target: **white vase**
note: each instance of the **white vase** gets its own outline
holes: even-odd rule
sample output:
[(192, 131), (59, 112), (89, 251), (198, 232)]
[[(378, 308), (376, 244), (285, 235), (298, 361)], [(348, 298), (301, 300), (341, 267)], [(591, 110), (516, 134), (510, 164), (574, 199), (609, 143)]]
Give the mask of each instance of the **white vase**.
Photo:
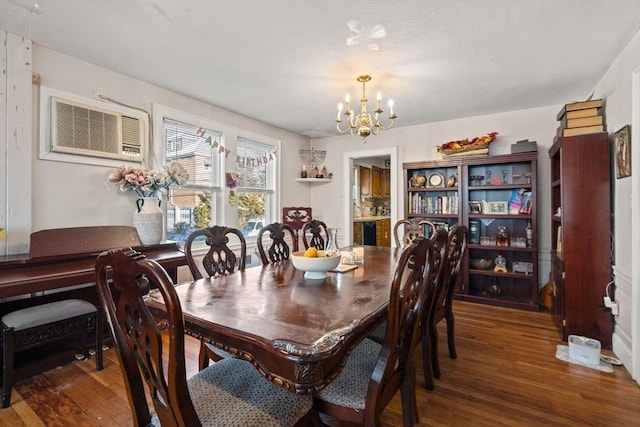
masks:
[(158, 199), (153, 197), (141, 197), (136, 201), (137, 209), (133, 217), (133, 224), (138, 233), (141, 243), (146, 245), (159, 243), (162, 239), (163, 235), (163, 214), (160, 208)]

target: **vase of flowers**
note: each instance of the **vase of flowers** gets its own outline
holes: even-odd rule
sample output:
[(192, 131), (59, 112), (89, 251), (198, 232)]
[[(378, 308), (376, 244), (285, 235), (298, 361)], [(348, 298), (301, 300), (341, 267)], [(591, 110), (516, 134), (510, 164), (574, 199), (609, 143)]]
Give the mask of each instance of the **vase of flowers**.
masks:
[(137, 231), (141, 242), (145, 245), (159, 243), (162, 239), (164, 222), (162, 210), (160, 206), (162, 199), (166, 198), (169, 188), (173, 186), (180, 187), (189, 179), (188, 172), (177, 162), (173, 162), (162, 171), (153, 171), (149, 172), (143, 169), (126, 166), (122, 166), (109, 176), (109, 181), (120, 184), (120, 190), (124, 192), (133, 191), (139, 196), (136, 202), (136, 210), (133, 216), (133, 224)]

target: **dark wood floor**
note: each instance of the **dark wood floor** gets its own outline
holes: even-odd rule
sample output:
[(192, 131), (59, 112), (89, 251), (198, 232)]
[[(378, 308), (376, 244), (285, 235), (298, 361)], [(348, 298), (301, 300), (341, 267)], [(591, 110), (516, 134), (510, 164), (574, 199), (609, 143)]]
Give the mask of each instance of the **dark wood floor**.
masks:
[[(418, 397), (421, 426), (617, 426), (640, 425), (640, 389), (623, 367), (616, 367), (612, 374), (566, 363), (555, 358), (556, 345), (562, 344), (548, 313), (535, 313), (477, 305), (455, 301), (457, 360), (450, 360), (446, 352), (445, 329), (440, 327), (442, 378), (436, 381), (436, 388), (432, 393), (422, 388), (422, 369), (418, 371)], [(112, 348), (105, 353), (105, 370), (95, 373), (93, 360), (70, 363), (16, 384), (11, 407), (0, 411), (0, 426), (132, 426), (128, 404), (115, 352)], [(401, 426), (400, 400), (397, 396), (384, 413), (383, 426)], [(187, 355), (191, 375), (197, 368), (197, 343), (190, 339)], [(416, 363), (422, 358), (418, 350), (415, 354)]]

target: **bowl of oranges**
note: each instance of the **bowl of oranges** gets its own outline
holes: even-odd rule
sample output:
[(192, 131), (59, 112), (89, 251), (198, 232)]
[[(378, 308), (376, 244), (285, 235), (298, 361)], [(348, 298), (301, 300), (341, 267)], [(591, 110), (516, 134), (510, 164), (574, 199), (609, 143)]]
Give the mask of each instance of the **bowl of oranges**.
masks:
[(313, 247), (311, 247), (305, 251), (292, 252), (291, 257), (292, 261), (295, 268), (305, 272), (304, 277), (307, 279), (322, 279), (327, 277), (327, 271), (334, 269), (339, 265), (341, 257), (339, 253), (333, 253), (329, 254), (322, 250), (319, 250)]

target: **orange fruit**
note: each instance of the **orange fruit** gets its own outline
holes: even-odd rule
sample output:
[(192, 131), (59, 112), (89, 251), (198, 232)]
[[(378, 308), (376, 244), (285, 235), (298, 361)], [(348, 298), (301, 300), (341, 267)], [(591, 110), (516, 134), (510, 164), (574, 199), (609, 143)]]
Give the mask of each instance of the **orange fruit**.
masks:
[(316, 248), (315, 247), (311, 247), (307, 249), (304, 254), (304, 257), (309, 257), (311, 258), (316, 257), (318, 256), (318, 252)]

